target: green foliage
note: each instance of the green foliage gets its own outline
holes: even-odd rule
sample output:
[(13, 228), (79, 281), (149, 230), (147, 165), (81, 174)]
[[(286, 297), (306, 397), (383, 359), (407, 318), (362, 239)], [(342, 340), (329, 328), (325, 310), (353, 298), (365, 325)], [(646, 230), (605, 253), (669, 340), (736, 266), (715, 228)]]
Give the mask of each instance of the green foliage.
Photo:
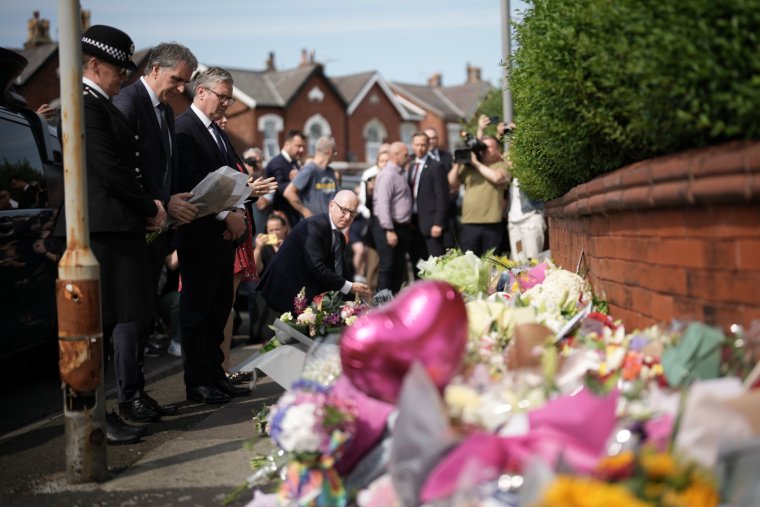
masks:
[(519, 45), (511, 63), (511, 84), (517, 128), (512, 137), (511, 157), (522, 188), (531, 196), (543, 199), (558, 197), (576, 185), (590, 180), (598, 175), (642, 159), (736, 139), (760, 139), (760, 47), (760, 2), (756, 0), (535, 0), (516, 30)]

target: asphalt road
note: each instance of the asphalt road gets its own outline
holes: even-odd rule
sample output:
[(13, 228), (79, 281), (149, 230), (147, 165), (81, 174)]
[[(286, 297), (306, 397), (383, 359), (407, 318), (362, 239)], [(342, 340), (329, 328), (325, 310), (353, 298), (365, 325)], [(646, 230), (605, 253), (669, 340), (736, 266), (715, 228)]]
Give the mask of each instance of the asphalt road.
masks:
[[(247, 475), (248, 451), (240, 452), (244, 442), (256, 434), (251, 421), (254, 412), (276, 400), (283, 390), (274, 383), (260, 380), (252, 396), (235, 400), (224, 406), (211, 406), (185, 401), (181, 359), (167, 355), (146, 359), (147, 391), (162, 404), (177, 404), (177, 414), (148, 425), (148, 435), (138, 444), (107, 447), (108, 480), (100, 485), (69, 485), (65, 477), (65, 444), (62, 391), (56, 373), (43, 370), (31, 360), (0, 371), (0, 506), (90, 505), (103, 507), (114, 505), (219, 505), (220, 499)], [(159, 449), (169, 449), (177, 447), (178, 457), (163, 457), (141, 485), (122, 488), (116, 485), (147, 467), (143, 462)], [(211, 479), (207, 470), (192, 469), (193, 460), (215, 459), (213, 468), (223, 470), (229, 465), (228, 477)], [(234, 364), (255, 352), (256, 347), (244, 345), (247, 337), (237, 335), (232, 353)], [(105, 386), (108, 410), (116, 406), (112, 374), (107, 374)], [(172, 476), (169, 472), (172, 466), (182, 467)], [(182, 483), (193, 487), (178, 487)], [(243, 500), (232, 505), (244, 505)], [(163, 479), (164, 469), (168, 475)]]

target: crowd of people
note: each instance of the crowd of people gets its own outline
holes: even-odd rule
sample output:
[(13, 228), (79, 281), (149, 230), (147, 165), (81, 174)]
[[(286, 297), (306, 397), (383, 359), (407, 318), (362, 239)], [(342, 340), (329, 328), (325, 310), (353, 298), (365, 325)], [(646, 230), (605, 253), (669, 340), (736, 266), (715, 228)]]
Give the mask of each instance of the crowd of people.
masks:
[[(286, 133), (281, 153), (264, 164), (262, 150), (250, 147), (239, 157), (225, 131), (227, 109), (234, 103), (232, 75), (224, 69), (212, 66), (197, 73), (198, 61), (190, 50), (179, 43), (162, 43), (152, 49), (142, 77), (123, 89), (126, 73), (137, 69), (131, 58), (133, 43), (127, 34), (108, 25), (91, 26), (82, 36), (87, 171), (91, 246), (101, 266), (102, 331), (110, 340), (118, 397), (118, 411), (110, 411), (105, 419), (109, 444), (136, 443), (145, 433), (144, 427), (127, 424), (153, 422), (176, 412), (178, 407), (159, 403), (146, 392), (143, 368), (151, 325), (159, 315), (170, 335), (169, 352), (182, 357), (187, 400), (215, 405), (250, 393), (230, 361), (234, 299), (241, 287), (247, 288), (253, 339), (264, 338), (270, 323), (283, 312), (291, 310), (293, 299), (303, 287), (308, 298), (331, 289), (369, 302), (376, 291), (387, 289), (396, 294), (415, 275), (409, 265), (457, 246), (480, 255), (488, 250), (511, 251), (513, 256), (534, 257), (543, 249), (544, 226), (539, 204), (522, 197), (498, 138), (479, 134), (485, 149), (472, 151), (467, 161), (456, 160), (439, 146), (434, 128), (414, 133), (410, 148), (400, 140), (381, 146), (375, 165), (363, 173), (360, 188), (341, 190), (341, 174), (330, 166), (338, 154), (336, 141), (328, 136), (314, 140), (315, 152), (305, 161), (306, 135), (297, 129)], [(224, 165), (246, 175), (251, 197), (238, 207), (203, 215), (191, 201), (196, 184)], [(169, 102), (191, 84), (193, 101), (188, 110), (176, 117)], [(65, 216), (60, 212), (55, 234), (63, 236)]]

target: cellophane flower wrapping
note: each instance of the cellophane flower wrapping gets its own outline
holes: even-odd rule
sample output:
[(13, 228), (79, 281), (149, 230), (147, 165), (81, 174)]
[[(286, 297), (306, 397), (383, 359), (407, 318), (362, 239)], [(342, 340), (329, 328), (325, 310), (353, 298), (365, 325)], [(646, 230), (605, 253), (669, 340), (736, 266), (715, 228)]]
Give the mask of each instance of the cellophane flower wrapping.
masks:
[(451, 250), (443, 256), (433, 257), (418, 262), (417, 268), (422, 279), (443, 280), (448, 282), (461, 292), (468, 295), (474, 295), (487, 292), (491, 267), (470, 251), (463, 254), (458, 250)]

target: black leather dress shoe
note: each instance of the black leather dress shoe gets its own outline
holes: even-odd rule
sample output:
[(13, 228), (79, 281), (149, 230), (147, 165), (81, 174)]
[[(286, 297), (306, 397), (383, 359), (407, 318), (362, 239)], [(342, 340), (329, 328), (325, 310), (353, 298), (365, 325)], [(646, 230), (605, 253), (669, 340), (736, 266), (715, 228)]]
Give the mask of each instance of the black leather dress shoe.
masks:
[(225, 379), (223, 380), (219, 380), (214, 383), (214, 386), (220, 391), (232, 397), (244, 396), (248, 395), (252, 392), (248, 387), (242, 386), (236, 386), (232, 384), (229, 380)]
[(210, 384), (209, 385), (192, 387), (186, 389), (187, 401), (195, 401), (208, 404), (221, 404), (230, 401), (231, 397)]
[(146, 393), (142, 392), (140, 397), (157, 412), (161, 416), (167, 416), (175, 414), (177, 411), (177, 407), (174, 405), (160, 405), (156, 400), (151, 397)]
[(107, 443), (110, 445), (118, 445), (136, 443), (148, 432), (145, 428), (140, 428), (128, 425), (114, 412), (106, 413), (105, 419)]
[(145, 400), (141, 398), (137, 398), (129, 401), (119, 403), (119, 412), (122, 417), (127, 420), (137, 422), (149, 422), (156, 421), (160, 418), (160, 414)]
[(244, 382), (250, 382), (252, 379), (252, 372), (236, 371), (238, 372), (231, 373), (227, 375), (227, 379), (231, 384), (236, 385), (240, 384)]

